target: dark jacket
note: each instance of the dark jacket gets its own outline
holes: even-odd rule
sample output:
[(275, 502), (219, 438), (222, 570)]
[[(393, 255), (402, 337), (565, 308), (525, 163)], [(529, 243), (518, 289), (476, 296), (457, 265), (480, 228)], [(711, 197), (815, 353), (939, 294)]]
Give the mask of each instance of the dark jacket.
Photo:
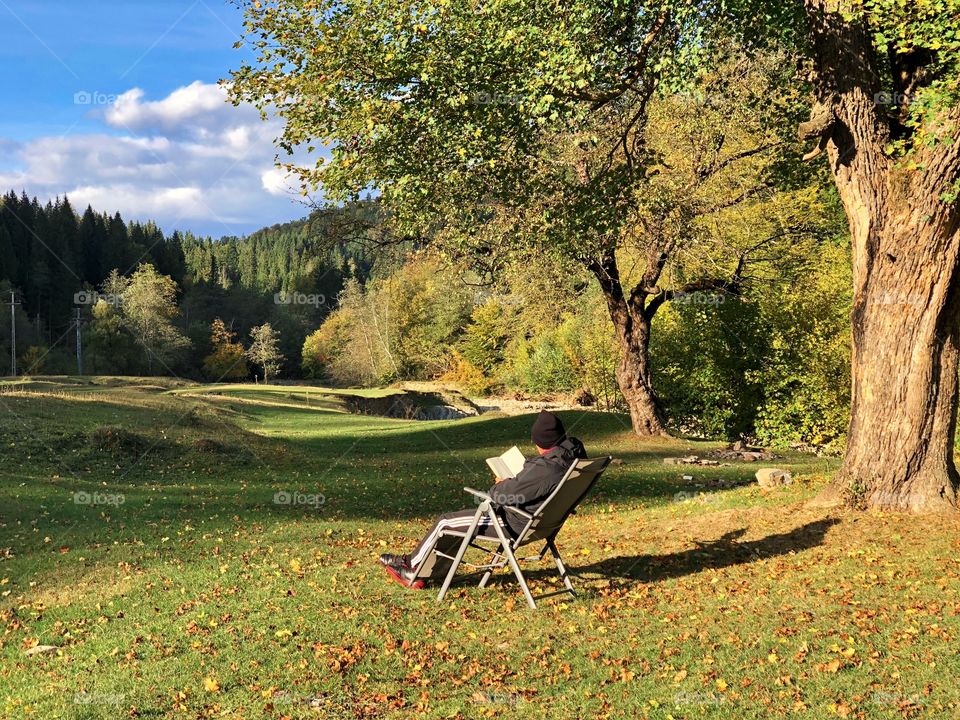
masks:
[[(567, 438), (546, 454), (528, 458), (519, 474), (515, 477), (496, 484), (487, 492), (497, 505), (517, 507), (529, 513), (533, 513), (558, 485), (575, 459), (582, 459), (588, 457), (583, 445), (577, 438)], [(517, 514), (501, 510), (500, 514), (507, 522), (514, 535), (519, 534), (526, 525), (526, 519)]]

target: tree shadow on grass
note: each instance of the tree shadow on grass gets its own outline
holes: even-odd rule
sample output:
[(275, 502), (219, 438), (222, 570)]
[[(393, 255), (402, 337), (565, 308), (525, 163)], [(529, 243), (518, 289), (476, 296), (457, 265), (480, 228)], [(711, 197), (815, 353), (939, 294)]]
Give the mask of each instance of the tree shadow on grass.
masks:
[[(715, 540), (695, 541), (697, 547), (675, 553), (620, 556), (609, 558), (584, 566), (576, 566), (568, 563), (568, 570), (573, 577), (588, 582), (599, 578), (608, 579), (613, 583), (621, 581), (650, 583), (699, 573), (705, 570), (720, 569), (810, 549), (822, 545), (828, 530), (841, 521), (837, 518), (824, 518), (800, 526), (784, 533), (774, 534), (757, 540), (740, 541), (747, 529), (741, 528), (727, 532)], [(523, 570), (528, 580), (542, 580), (557, 576), (552, 569)], [(516, 582), (511, 573), (500, 573), (493, 581), (500, 584)], [(562, 538), (557, 543), (563, 553)]]

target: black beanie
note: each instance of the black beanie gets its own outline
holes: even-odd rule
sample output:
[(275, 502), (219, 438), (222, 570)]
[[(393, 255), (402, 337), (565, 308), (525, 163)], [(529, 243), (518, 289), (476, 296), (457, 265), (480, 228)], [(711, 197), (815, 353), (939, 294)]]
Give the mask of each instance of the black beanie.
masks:
[(532, 440), (539, 447), (545, 449), (550, 449), (556, 446), (565, 439), (565, 429), (559, 417), (550, 412), (542, 410), (534, 423), (532, 430)]

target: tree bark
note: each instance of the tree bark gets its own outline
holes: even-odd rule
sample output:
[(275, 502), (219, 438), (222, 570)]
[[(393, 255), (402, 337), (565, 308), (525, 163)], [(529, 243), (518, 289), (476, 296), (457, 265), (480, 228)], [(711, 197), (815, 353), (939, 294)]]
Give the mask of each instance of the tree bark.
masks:
[(950, 510), (956, 507), (958, 478), (954, 457), (960, 347), (960, 301), (957, 278), (957, 233), (929, 227), (908, 217), (889, 221), (878, 239), (887, 250), (867, 263), (860, 262), (853, 315), (852, 390), (851, 418), (844, 463), (832, 487), (820, 497), (822, 501), (844, 500), (865, 507), (923, 512)]
[(603, 259), (590, 265), (601, 287), (621, 350), (621, 356), (616, 373), (617, 382), (629, 409), (633, 430), (638, 436), (668, 435), (660, 401), (652, 385), (649, 357), (649, 344), (652, 314), (646, 314), (644, 306), (645, 294), (636, 291), (629, 300), (624, 295), (614, 254), (611, 249)]
[(817, 110), (827, 109), (836, 117), (823, 136), (833, 175), (850, 224), (854, 284), (851, 416), (843, 465), (832, 484), (817, 500), (822, 504), (845, 502), (863, 507), (923, 512), (955, 510), (957, 503), (958, 476), (954, 461), (960, 347), (960, 238), (957, 205), (939, 200), (944, 186), (960, 174), (958, 143), (915, 149), (922, 173), (899, 167), (884, 151), (891, 137), (890, 124), (875, 100), (883, 85), (867, 28), (842, 19), (838, 0), (805, 0), (815, 50)]
[(618, 385), (628, 406), (634, 431), (640, 436), (657, 435), (667, 435), (663, 412), (659, 399), (652, 385), (649, 354), (650, 321), (643, 316), (630, 318), (629, 322), (618, 324), (618, 319), (613, 319), (621, 349), (621, 357), (616, 374)]

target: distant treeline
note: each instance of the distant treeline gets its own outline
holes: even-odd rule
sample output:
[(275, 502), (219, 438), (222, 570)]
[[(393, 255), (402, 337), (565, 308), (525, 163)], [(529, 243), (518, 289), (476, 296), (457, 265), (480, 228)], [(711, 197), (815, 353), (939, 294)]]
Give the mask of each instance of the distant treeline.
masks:
[[(177, 284), (179, 312), (174, 322), (192, 342), (192, 349), (177, 362), (175, 371), (200, 376), (204, 357), (209, 352), (210, 323), (219, 316), (242, 340), (252, 327), (269, 321), (279, 329), (291, 372), (297, 372), (303, 338), (322, 323), (347, 279), (365, 280), (373, 265), (370, 257), (336, 220), (337, 212), (316, 213), (304, 220), (264, 228), (247, 237), (209, 238), (176, 231), (167, 236), (154, 222), (126, 222), (119, 213), (112, 215), (88, 207), (79, 215), (66, 197), (42, 205), (36, 198), (12, 192), (0, 198), (0, 301), (8, 307), (11, 289), (15, 290), (18, 353), (45, 358), (41, 364), (47, 372), (72, 372), (75, 341), (71, 331), (79, 308), (82, 328), (92, 321), (93, 302), (112, 274), (131, 276), (140, 265), (151, 265), (159, 274), (170, 278)], [(0, 350), (10, 357), (9, 311), (0, 323)], [(376, 211), (372, 205), (351, 209), (352, 215), (372, 215)], [(140, 371), (144, 368), (104, 368), (102, 372)]]

